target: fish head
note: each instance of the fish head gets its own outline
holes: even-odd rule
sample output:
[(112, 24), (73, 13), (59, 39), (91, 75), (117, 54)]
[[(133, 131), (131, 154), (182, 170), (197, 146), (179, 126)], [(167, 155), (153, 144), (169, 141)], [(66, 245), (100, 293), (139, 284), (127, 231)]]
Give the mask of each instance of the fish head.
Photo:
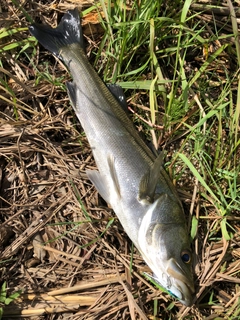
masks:
[(153, 279), (167, 290), (169, 294), (175, 297), (183, 304), (187, 306), (191, 306), (194, 295), (194, 286), (192, 266), (192, 254), (187, 230), (182, 209), (178, 202), (171, 201), (166, 197), (160, 197), (150, 206), (141, 222), (138, 237), (139, 249), (144, 259), (154, 274)]

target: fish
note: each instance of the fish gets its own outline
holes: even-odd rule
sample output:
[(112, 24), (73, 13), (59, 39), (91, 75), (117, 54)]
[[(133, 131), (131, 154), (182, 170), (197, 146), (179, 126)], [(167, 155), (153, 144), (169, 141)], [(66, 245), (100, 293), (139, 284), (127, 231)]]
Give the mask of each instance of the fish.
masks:
[(96, 163), (97, 170), (86, 170), (88, 178), (94, 185), (101, 196), (112, 208), (129, 238), (134, 244), (153, 273), (152, 278), (183, 304), (187, 306), (192, 306), (195, 291), (192, 264), (192, 251), (182, 204), (175, 188), (164, 167), (163, 161), (164, 157), (163, 152), (156, 156), (141, 138), (132, 121), (123, 106), (123, 90), (114, 84), (107, 86), (101, 79), (90, 63), (86, 55), (79, 11), (75, 9), (65, 13), (57, 27), (53, 28), (48, 25), (35, 23), (29, 26), (30, 33), (37, 39), (39, 43), (57, 57), (62, 60), (70, 72), (73, 81), (66, 84), (69, 98), (88, 140)]

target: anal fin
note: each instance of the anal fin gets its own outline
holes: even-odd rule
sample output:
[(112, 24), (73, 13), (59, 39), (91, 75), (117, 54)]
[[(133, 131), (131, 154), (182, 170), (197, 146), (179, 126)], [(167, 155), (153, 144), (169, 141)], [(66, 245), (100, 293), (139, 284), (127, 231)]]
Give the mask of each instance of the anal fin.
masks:
[(76, 86), (77, 85), (73, 82), (66, 82), (67, 89), (68, 95), (70, 99), (72, 106), (75, 108), (77, 104), (76, 89), (77, 91)]

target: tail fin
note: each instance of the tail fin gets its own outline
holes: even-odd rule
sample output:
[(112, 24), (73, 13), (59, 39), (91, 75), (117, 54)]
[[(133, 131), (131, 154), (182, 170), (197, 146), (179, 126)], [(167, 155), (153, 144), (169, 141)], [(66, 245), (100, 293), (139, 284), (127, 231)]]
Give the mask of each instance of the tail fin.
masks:
[(48, 50), (61, 59), (61, 48), (68, 45), (75, 43), (79, 43), (81, 47), (84, 47), (83, 42), (83, 38), (82, 31), (79, 14), (79, 13), (76, 7), (74, 10), (70, 10), (62, 17), (61, 21), (57, 27), (53, 28), (47, 25), (35, 24), (31, 25), (29, 28), (30, 33)]

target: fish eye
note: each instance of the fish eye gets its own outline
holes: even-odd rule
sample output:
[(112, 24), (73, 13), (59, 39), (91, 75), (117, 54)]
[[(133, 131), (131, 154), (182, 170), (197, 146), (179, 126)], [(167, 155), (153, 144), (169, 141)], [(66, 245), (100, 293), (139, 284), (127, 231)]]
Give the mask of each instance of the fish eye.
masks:
[(187, 251), (183, 251), (181, 254), (181, 258), (183, 262), (187, 264), (191, 262), (191, 253), (190, 252), (186, 250)]

